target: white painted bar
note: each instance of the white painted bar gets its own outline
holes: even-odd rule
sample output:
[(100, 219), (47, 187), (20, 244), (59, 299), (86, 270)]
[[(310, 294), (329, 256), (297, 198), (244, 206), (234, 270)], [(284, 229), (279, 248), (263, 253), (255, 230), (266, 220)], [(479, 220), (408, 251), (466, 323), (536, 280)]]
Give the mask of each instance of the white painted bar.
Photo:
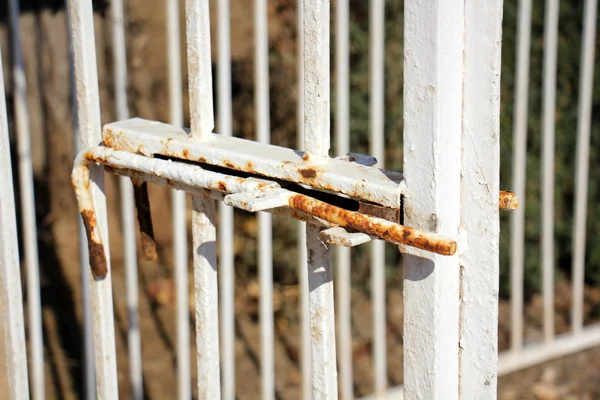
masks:
[(511, 213), (510, 261), (511, 277), (511, 349), (517, 353), (523, 348), (523, 286), (524, 264), (524, 232), (526, 189), (527, 126), (528, 108), (531, 19), (532, 5), (531, 0), (519, 0), (517, 36), (518, 40), (516, 76), (513, 133), (512, 182), (514, 192), (519, 194), (520, 206)]
[[(223, 202), (219, 202), (219, 233), (220, 252), (219, 257), (221, 312), (221, 337), (222, 381), (223, 399), (230, 400), (235, 399), (235, 311), (234, 306), (235, 302), (234, 285), (235, 276), (234, 271), (234, 209)], [(230, 0), (219, 0), (218, 7), (218, 58), (218, 78), (219, 126), (221, 134), (225, 136), (232, 136), (231, 64), (230, 17)]]
[[(354, 399), (352, 364), (351, 298), (351, 250), (347, 247), (335, 246), (336, 300), (338, 333), (337, 337), (338, 353), (338, 366), (339, 364), (341, 399), (346, 400)], [(345, 156), (350, 150), (349, 106), (349, 0), (339, 0), (336, 5), (336, 83), (335, 87), (336, 95), (337, 117), (335, 123), (335, 147), (337, 156)]]
[[(177, 399), (182, 400), (191, 400), (190, 344), (188, 266), (187, 225), (186, 212), (187, 204), (185, 191), (171, 190), (173, 228), (173, 236), (174, 256), (173, 263), (176, 293), (177, 358)], [(181, 72), (181, 64), (179, 20), (179, 0), (167, 0), (166, 5), (167, 45), (169, 101), (169, 113), (170, 123), (177, 126), (183, 126), (183, 118)]]
[(330, 102), (329, 93), (330, 85), (329, 69), (330, 63), (329, 48), (329, 0), (303, 0), (303, 28), (304, 42), (303, 46), (304, 80), (303, 110), (304, 117), (304, 144), (306, 152), (318, 158), (329, 156), (330, 142), (329, 128), (330, 124)]
[[(331, 251), (330, 246), (319, 239), (320, 228), (310, 224), (306, 227), (310, 321), (312, 345), (312, 399), (336, 399), (338, 395), (336, 353), (333, 276)], [(306, 153), (312, 158), (329, 158), (330, 136), (329, 49), (329, 17), (330, 13), (328, 0), (303, 0), (303, 27), (304, 45), (303, 49), (304, 77), (304, 94), (303, 98), (304, 110), (304, 145)]]
[(310, 324), (312, 344), (312, 399), (337, 399), (337, 377), (334, 306), (333, 279), (331, 260), (331, 247), (319, 239), (320, 228), (309, 223), (306, 227), (306, 235), (308, 255), (308, 274), (309, 296)]
[[(374, 0), (370, 2), (369, 45), (370, 66), (369, 70), (370, 86), (370, 154), (377, 159), (379, 168), (383, 168), (385, 156), (384, 145), (384, 95), (384, 80), (385, 72), (384, 57), (385, 39), (384, 35), (385, 21), (385, 0)], [(384, 393), (387, 388), (387, 359), (386, 318), (385, 257), (385, 242), (378, 240), (373, 240), (370, 245), (371, 288), (373, 315), (373, 353), (374, 375), (374, 393)]]
[(557, 335), (551, 345), (547, 345), (544, 343), (525, 346), (520, 354), (512, 352), (506, 352), (501, 354), (498, 361), (498, 375), (504, 375), (533, 366), (574, 353), (600, 345), (600, 325), (596, 324), (587, 327), (577, 334), (570, 333), (562, 335)]
[(312, 359), (311, 336), (309, 296), (308, 267), (308, 254), (306, 238), (307, 232), (307, 223), (299, 220), (297, 223), (298, 247), (298, 270), (300, 293), (299, 301), (300, 315), (300, 333), (301, 341), (300, 345), (301, 359), (300, 363), (301, 375), (301, 399), (308, 400), (312, 399)]
[[(453, 237), (457, 237), (460, 220), (460, 192), (464, 13), (464, 2), (457, 0), (425, 3), (417, 0), (407, 0), (405, 4), (404, 133), (404, 170), (406, 181), (404, 207), (406, 225)], [(430, 253), (417, 251), (404, 247), (404, 381), (404, 397), (408, 399), (457, 399), (459, 394), (458, 332), (459, 310), (459, 264), (458, 255), (444, 257)]]
[(544, 340), (547, 344), (554, 339), (554, 170), (555, 148), (555, 123), (556, 73), (558, 38), (558, 26), (559, 0), (547, 0), (545, 4), (544, 41), (544, 52), (542, 108), (543, 119), (542, 124), (542, 181), (541, 194), (542, 210), (541, 245), (543, 313)]
[(192, 215), (194, 261), (194, 282), (196, 309), (195, 322), (196, 326), (198, 398), (204, 400), (220, 398), (219, 334), (218, 311), (218, 292), (216, 250), (215, 205), (214, 200), (198, 196), (192, 196)]
[[(131, 398), (135, 400), (141, 400), (143, 396), (141, 343), (139, 326), (138, 285), (138, 274), (136, 236), (135, 228), (136, 226), (133, 189), (131, 180), (126, 177), (119, 178), (124, 258), (128, 319), (128, 353), (130, 388)], [(112, 0), (111, 5), (111, 14), (114, 69), (115, 108), (117, 121), (129, 118), (129, 111), (127, 99), (127, 65), (124, 23), (123, 0)]]
[(6, 370), (7, 376), (9, 399), (29, 399), (29, 388), (27, 362), (27, 353), (25, 343), (25, 334), (19, 258), (15, 203), (8, 124), (1, 51), (0, 49), (0, 313), (3, 328)]
[[(313, 187), (346, 194), (354, 197), (390, 207), (397, 207), (400, 201), (399, 185), (403, 183), (403, 173), (382, 170), (376, 167), (363, 165), (340, 158), (324, 158), (310, 157), (300, 151), (269, 144), (221, 135), (217, 133), (207, 133), (202, 141), (189, 139), (189, 130), (157, 121), (150, 121), (139, 118), (132, 118), (125, 121), (112, 122), (104, 125), (103, 139), (105, 144), (111, 148), (141, 154), (147, 157), (159, 155), (193, 161), (200, 161), (207, 164), (294, 182), (307, 184)], [(357, 184), (357, 177), (362, 181)]]
[[(78, 239), (81, 294), (83, 329), (83, 377), (85, 398), (91, 400), (95, 400), (96, 396), (96, 386), (94, 364), (94, 351), (90, 287), (88, 283), (90, 278), (89, 259), (85, 229), (82, 220), (78, 217)], [(78, 105), (76, 95), (75, 70), (71, 28), (70, 3), (66, 2), (67, 41), (68, 43), (70, 70), (70, 92), (72, 108), (72, 121), (74, 154), (78, 154), (81, 150), (80, 145), (80, 134), (78, 118)]]
[[(261, 399), (266, 400), (273, 399), (275, 394), (274, 367), (274, 351), (273, 347), (274, 339), (273, 314), (272, 241), (272, 230), (271, 215), (264, 212), (258, 212), (258, 260), (260, 287), (260, 318), (261, 340)], [(254, 5), (255, 78), (255, 95), (257, 140), (262, 143), (270, 143), (269, 77), (268, 17), (267, 0), (255, 0)]]
[(45, 398), (44, 359), (40, 289), (38, 249), (37, 242), (37, 229), (35, 203), (34, 182), (31, 149), (31, 141), (27, 100), (27, 85), (21, 50), (20, 22), (19, 24), (20, 9), (18, 0), (10, 0), (9, 5), (12, 58), (12, 76), (14, 85), (13, 90), (15, 113), (15, 121), (17, 136), (17, 148), (19, 171), (19, 182), (23, 224), (23, 243), (26, 264), (27, 302), (29, 326), (28, 326), (30, 350), (30, 383), (33, 400), (41, 400)]
[[(308, 268), (306, 240), (306, 223), (302, 221), (297, 221), (298, 253), (298, 278), (300, 291), (299, 302), (300, 328), (301, 330), (300, 335), (301, 339), (300, 348), (301, 358), (300, 362), (301, 376), (301, 399), (306, 400), (312, 400), (312, 364), (310, 319), (309, 302)], [(298, 31), (297, 40), (298, 95), (297, 108), (297, 136), (296, 138), (298, 150), (304, 150), (304, 33), (304, 4), (303, 0), (297, 0), (297, 27)]]
[(575, 219), (574, 224), (572, 278), (573, 285), (572, 304), (572, 329), (574, 333), (580, 333), (583, 328), (584, 283), (587, 214), (589, 167), (589, 154), (593, 89), (596, 33), (597, 0), (586, 0), (584, 10), (583, 36), (581, 50), (578, 121), (577, 140), (577, 154), (575, 194)]
[[(215, 205), (214, 200), (194, 195), (192, 199), (193, 218), (192, 222), (196, 316), (195, 321), (196, 327), (198, 399), (216, 399), (221, 397), (220, 373), (218, 293), (216, 250)], [(209, 4), (208, 0), (186, 0), (186, 21), (191, 131), (192, 137), (205, 138), (211, 133), (214, 127), (212, 92)]]
[(190, 115), (192, 130), (192, 136), (202, 138), (214, 130), (214, 120), (212, 88), (211, 50), (209, 0), (186, 0), (186, 26), (188, 69)]
[(475, 0), (465, 0), (465, 34), (463, 103), (461, 205), (461, 226), (464, 248), (460, 255), (461, 287), (459, 377), (460, 399), (482, 398), (493, 399), (497, 397), (498, 319), (499, 275), (499, 241), (500, 231), (499, 210), (500, 148), (500, 86), (503, 4), (502, 0), (489, 1), (484, 4)]
[[(104, 175), (102, 167), (91, 165), (90, 172), (92, 179), (91, 189), (96, 212), (97, 224), (102, 240), (107, 259), (108, 273), (104, 279), (96, 279), (91, 276), (90, 282), (92, 290), (92, 304), (97, 392), (98, 399), (118, 399), (118, 386), (116, 360), (114, 322), (111, 279), (108, 228), (106, 210), (106, 198), (104, 192)], [(78, 119), (81, 133), (80, 142), (81, 148), (86, 148), (101, 143), (101, 126), (97, 68), (96, 63), (96, 51), (94, 35), (94, 25), (91, 0), (69, 0), (70, 4), (77, 94), (78, 104)]]

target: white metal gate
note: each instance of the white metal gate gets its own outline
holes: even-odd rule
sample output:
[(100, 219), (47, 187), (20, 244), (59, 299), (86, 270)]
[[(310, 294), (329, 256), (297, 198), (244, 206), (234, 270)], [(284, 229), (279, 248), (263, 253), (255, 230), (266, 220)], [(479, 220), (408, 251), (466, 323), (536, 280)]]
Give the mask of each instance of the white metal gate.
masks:
[[(334, 290), (332, 248), (336, 245), (336, 264), (349, 265), (348, 248), (371, 242), (374, 304), (375, 396), (386, 394), (385, 302), (382, 243), (394, 243), (404, 255), (404, 397), (409, 398), (495, 398), (498, 369), (497, 349), (499, 208), (515, 209), (519, 201), (513, 194), (499, 189), (499, 120), (502, 1), (482, 2), (459, 0), (430, 2), (405, 1), (404, 173), (383, 170), (383, 1), (371, 1), (371, 156), (350, 153), (348, 138), (348, 1), (337, 1), (336, 36), (337, 105), (341, 123), (336, 124), (336, 157), (330, 155), (329, 0), (298, 0), (302, 63), (297, 150), (270, 145), (266, 0), (255, 1), (257, 138), (256, 143), (232, 137), (230, 96), (219, 96), (220, 133), (214, 133), (209, 0), (186, 0), (186, 32), (190, 99), (191, 129), (182, 128), (177, 1), (167, 1), (171, 111), (170, 124), (128, 117), (122, 1), (112, 1), (117, 121), (101, 126), (91, 0), (69, 0), (80, 141), (72, 176), (89, 250), (83, 258), (84, 272), (91, 266), (91, 302), (95, 367), (87, 370), (86, 387), (100, 398), (118, 398), (110, 259), (103, 172), (120, 174), (126, 259), (128, 307), (137, 310), (137, 268), (133, 208), (135, 203), (145, 259), (157, 257), (147, 192), (147, 183), (173, 187), (174, 238), (178, 320), (178, 397), (185, 400), (191, 397), (187, 315), (187, 279), (185, 193), (192, 194), (194, 274), (199, 399), (234, 398), (233, 341), (233, 251), (223, 245), (217, 266), (216, 242), (227, 243), (233, 236), (232, 206), (259, 214), (260, 243), (262, 398), (274, 397), (272, 291), (271, 213), (296, 219), (307, 250), (299, 261), (303, 300), (303, 398), (354, 398), (349, 343), (349, 278), (347, 268), (340, 268), (335, 283), (339, 337), (335, 339)], [(34, 398), (43, 399), (43, 366), (39, 298), (29, 298), (33, 368), (28, 378), (14, 214), (14, 204), (4, 94), (0, 106), (2, 132), (0, 225), (2, 318), (5, 331), (11, 398), (28, 398), (30, 378)], [(24, 78), (18, 54), (14, 61), (19, 113), (19, 143), (23, 188), (32, 183), (27, 135)], [(230, 93), (228, 0), (221, 0), (219, 5), (219, 93)], [(142, 398), (140, 337), (133, 318), (128, 336), (132, 398)], [(520, 355), (519, 290), (515, 290), (513, 325), (516, 351), (500, 359), (500, 372), (519, 368), (527, 358)], [(29, 287), (38, 287), (35, 224), (30, 218), (26, 243)], [(575, 282), (583, 283), (581, 249), (578, 257)], [(18, 24), (18, 2), (11, 0), (13, 26)], [(575, 333), (583, 337), (580, 311), (574, 321)], [(33, 193), (25, 191), (24, 201), (33, 208)], [(595, 15), (595, 1), (587, 1), (590, 15)], [(588, 32), (586, 46), (593, 46), (594, 32)], [(584, 74), (590, 80), (589, 49)], [(552, 288), (551, 276), (545, 275), (544, 288)], [(529, 363), (544, 357), (533, 351)], [(587, 333), (592, 344), (599, 336)], [(570, 351), (566, 343), (557, 354)], [(527, 21), (526, 1), (522, 18)], [(517, 147), (520, 161), (524, 148)], [(555, 335), (548, 329), (547, 341)], [(215, 226), (218, 202), (219, 223)]]

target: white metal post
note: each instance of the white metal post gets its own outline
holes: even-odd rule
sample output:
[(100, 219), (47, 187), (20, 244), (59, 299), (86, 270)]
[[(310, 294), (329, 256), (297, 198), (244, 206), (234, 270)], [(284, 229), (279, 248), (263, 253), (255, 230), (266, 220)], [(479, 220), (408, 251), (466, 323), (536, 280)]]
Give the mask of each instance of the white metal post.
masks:
[(511, 277), (511, 349), (516, 353), (520, 352), (523, 346), (523, 285), (524, 263), (524, 234), (526, 186), (527, 128), (529, 81), (530, 41), (531, 33), (531, 14), (532, 4), (531, 0), (519, 0), (517, 36), (518, 40), (513, 133), (512, 181), (513, 189), (520, 197), (520, 206), (511, 213), (510, 261)]
[[(177, 353), (177, 383), (178, 387), (177, 394), (179, 400), (191, 400), (190, 343), (189, 318), (188, 259), (187, 230), (186, 210), (187, 205), (185, 192), (173, 189), (171, 193), (173, 226), (174, 268), (176, 295)], [(181, 64), (179, 18), (179, 0), (167, 0), (166, 7), (166, 17), (168, 48), (169, 112), (171, 124), (183, 127), (182, 91), (181, 82)]]
[[(308, 254), (306, 244), (306, 223), (302, 221), (297, 221), (298, 251), (298, 274), (300, 293), (299, 298), (300, 331), (301, 343), (300, 347), (301, 357), (301, 370), (302, 382), (301, 399), (308, 400), (312, 399), (311, 331), (310, 327), (309, 296), (309, 290), (307, 270), (307, 262)], [(297, 40), (298, 88), (297, 117), (297, 147), (300, 151), (304, 149), (304, 24), (304, 0), (297, 0), (297, 22), (298, 36)]]
[(542, 186), (541, 190), (542, 204), (542, 279), (544, 341), (549, 344), (554, 338), (554, 188), (555, 131), (556, 71), (557, 57), (559, 0), (546, 0), (545, 12), (544, 54), (543, 81), (543, 116), (542, 139)]
[[(369, 46), (370, 56), (370, 139), (370, 154), (377, 159), (379, 168), (383, 168), (385, 163), (384, 140), (384, 120), (385, 116), (384, 99), (384, 53), (385, 41), (384, 34), (385, 20), (384, 16), (385, 8), (385, 0), (372, 0), (370, 4)], [(387, 387), (386, 326), (385, 253), (385, 242), (376, 240), (371, 243), (370, 261), (371, 265), (371, 288), (373, 315), (373, 352), (374, 374), (374, 389), (376, 394), (384, 393)]]
[[(79, 268), (80, 270), (81, 298), (83, 321), (83, 377), (85, 398), (89, 400), (94, 400), (96, 397), (96, 387), (94, 361), (94, 353), (90, 287), (88, 283), (90, 278), (89, 259), (85, 229), (82, 220), (78, 219), (78, 226)], [(74, 154), (78, 154), (81, 150), (79, 122), (78, 121), (78, 106), (76, 92), (75, 72), (73, 46), (73, 38), (71, 26), (70, 5), (67, 1), (66, 8), (67, 32), (67, 38), (69, 51), (70, 73), (70, 92), (72, 108), (72, 121)]]
[[(304, 42), (303, 55), (304, 71), (304, 146), (309, 160), (329, 157), (330, 139), (330, 100), (329, 86), (330, 82), (329, 35), (329, 17), (330, 13), (328, 0), (304, 0), (303, 18)], [(312, 382), (313, 399), (337, 399), (337, 377), (333, 278), (330, 246), (319, 238), (320, 228), (309, 223), (306, 230), (308, 261), (309, 301), (312, 345)]]
[(1, 51), (0, 52), (0, 316), (2, 320), (6, 358), (6, 366), (9, 398), (13, 400), (29, 398), (29, 389), (23, 308), (21, 278), (19, 264), (18, 244), (13, 182), (8, 124)]
[[(219, 242), (220, 252), (219, 256), (221, 313), (222, 384), (223, 398), (227, 400), (233, 400), (235, 396), (235, 305), (234, 282), (235, 278), (234, 267), (234, 209), (220, 201), (219, 206)], [(230, 16), (230, 0), (219, 0), (218, 7), (218, 69), (219, 133), (224, 136), (232, 136), (231, 63)]]
[[(134, 196), (132, 184), (129, 178), (122, 176), (119, 180), (123, 239), (128, 321), (128, 345), (130, 390), (132, 399), (141, 400), (143, 396), (141, 343), (139, 325), (138, 288), (138, 272), (135, 225)], [(123, 0), (112, 0), (111, 4), (112, 30), (114, 69), (115, 108), (117, 120), (124, 120), (130, 117), (127, 100), (127, 67), (123, 4)]]
[(596, 33), (597, 0), (585, 0), (583, 35), (581, 55), (579, 101), (576, 181), (574, 234), (573, 241), (573, 270), (572, 327), (573, 332), (577, 334), (583, 330), (583, 314), (585, 257), (586, 241), (589, 164), (589, 155), (594, 68)]
[[(92, 200), (94, 204), (96, 217), (95, 221), (83, 221), (90, 225), (95, 222), (100, 237), (106, 259), (106, 273), (104, 277), (91, 276), (93, 321), (97, 394), (100, 399), (118, 399), (118, 390), (113, 307), (107, 218), (106, 211), (106, 198), (104, 192), (104, 171), (102, 166), (90, 166)], [(78, 105), (78, 118), (81, 135), (81, 149), (101, 143), (101, 126), (95, 39), (92, 3), (88, 0), (70, 0), (70, 5)], [(80, 212), (87, 211), (80, 208)]]
[[(336, 297), (338, 332), (338, 359), (340, 374), (340, 386), (342, 399), (349, 400), (354, 398), (352, 367), (352, 356), (351, 305), (351, 252), (349, 247), (337, 246), (335, 255), (336, 265)], [(336, 13), (336, 102), (337, 112), (335, 138), (335, 148), (338, 156), (345, 156), (350, 150), (349, 110), (349, 0), (341, 0), (337, 2)]]
[[(264, 212), (258, 212), (259, 245), (258, 258), (260, 282), (260, 315), (261, 337), (261, 391), (263, 400), (273, 399), (275, 387), (274, 380), (274, 351), (273, 347), (274, 339), (273, 317), (272, 238), (272, 231), (271, 214)], [(270, 143), (269, 76), (268, 17), (267, 0), (255, 0), (254, 9), (255, 61), (255, 95), (257, 140), (262, 143)]]
[[(192, 223), (195, 295), (196, 307), (196, 324), (198, 399), (216, 399), (221, 397), (220, 376), (218, 298), (218, 289), (216, 251), (215, 205), (214, 200), (194, 195), (192, 199), (193, 218)], [(186, 23), (191, 127), (191, 135), (201, 140), (209, 135), (214, 127), (214, 115), (212, 95), (212, 82), (211, 59), (209, 0), (186, 0)]]
[(196, 311), (196, 333), (198, 369), (197, 373), (198, 379), (198, 399), (220, 399), (219, 335), (218, 312), (218, 290), (216, 256), (215, 203), (212, 199), (199, 196), (192, 196), (193, 225), (194, 272)]
[(32, 165), (31, 142), (27, 101), (26, 77), (21, 52), (20, 19), (19, 0), (9, 0), (9, 6), (12, 48), (12, 71), (14, 86), (15, 121), (17, 134), (19, 177), (23, 223), (24, 248), (26, 265), (27, 295), (31, 356), (31, 377), (32, 399), (37, 400), (45, 399), (43, 343), (38, 251), (33, 169)]
[(482, 398), (495, 400), (497, 393), (499, 263), (499, 212), (500, 144), (500, 83), (503, 0), (496, 0), (483, 3), (473, 0), (465, 0), (465, 24), (462, 147), (461, 225), (464, 247), (460, 256), (461, 284), (460, 337), (460, 399)]
[(192, 136), (200, 138), (214, 130), (214, 113), (213, 108), (211, 54), (210, 29), (209, 0), (186, 0), (186, 26), (188, 69), (190, 115)]
[[(404, 223), (409, 226), (457, 238), (460, 221), (460, 195), (464, 11), (464, 2), (460, 0), (424, 2), (416, 0), (407, 0), (405, 4), (404, 133), (404, 174), (406, 181), (404, 205)], [(459, 265), (458, 255), (444, 256), (404, 248), (404, 398), (409, 399), (457, 399), (459, 391), (458, 379)]]

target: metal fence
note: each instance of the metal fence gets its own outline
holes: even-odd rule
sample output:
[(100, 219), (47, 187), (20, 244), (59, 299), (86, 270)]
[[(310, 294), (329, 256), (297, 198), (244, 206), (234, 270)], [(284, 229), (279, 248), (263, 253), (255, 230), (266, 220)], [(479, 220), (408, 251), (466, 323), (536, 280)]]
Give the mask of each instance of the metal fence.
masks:
[[(599, 344), (600, 326), (583, 327), (583, 273), (596, 12), (596, 0), (586, 0), (579, 108), (572, 333), (558, 338), (553, 331), (553, 174), (558, 0), (547, 0), (544, 67), (543, 252), (544, 343), (523, 344), (523, 280), (524, 206), (515, 209), (511, 219), (512, 350), (497, 355), (499, 208), (516, 208), (510, 193), (499, 194), (500, 46), (502, 30), (502, 2), (448, 1), (430, 3), (405, 0), (404, 151), (404, 174), (384, 170), (384, 0), (369, 2), (370, 156), (351, 153), (349, 133), (349, 1), (335, 2), (335, 157), (330, 157), (330, 8), (328, 0), (298, 0), (299, 54), (300, 59), (297, 150), (270, 145), (267, 1), (254, 1), (256, 143), (232, 137), (232, 117), (229, 0), (218, 0), (218, 41), (210, 41), (209, 0), (186, 0), (186, 33), (191, 129), (183, 129), (178, 0), (166, 0), (170, 113), (169, 123), (129, 118), (123, 5), (121, 0), (111, 0), (116, 122), (101, 125), (92, 0), (69, 0), (68, 9), (71, 32), (77, 157), (72, 177), (82, 219), (80, 230), (86, 373), (84, 377), (87, 398), (118, 398), (107, 209), (103, 180), (104, 172), (119, 174), (127, 288), (129, 377), (133, 399), (143, 398), (142, 356), (138, 314), (136, 209), (144, 259), (156, 258), (146, 184), (171, 186), (176, 299), (178, 399), (191, 398), (191, 384), (187, 257), (186, 192), (192, 196), (195, 311), (198, 398), (235, 398), (234, 258), (231, 246), (221, 244), (218, 265), (216, 243), (231, 244), (234, 236), (233, 207), (258, 213), (261, 347), (260, 367), (262, 398), (274, 398), (272, 213), (298, 220), (298, 274), (300, 286), (302, 398), (354, 398), (350, 319), (350, 248), (370, 242), (373, 344), (374, 397), (386, 394), (392, 398), (495, 398), (497, 376)], [(10, 397), (44, 399), (43, 352), (33, 182), (24, 71), (20, 54), (18, 0), (10, 0), (11, 56), (25, 253), (30, 359), (27, 363), (6, 106), (3, 86), (1, 98), (0, 291)], [(404, 387), (390, 389), (387, 378), (385, 264), (385, 241), (404, 254)], [(524, 204), (531, 0), (520, 0), (512, 188)], [(211, 44), (219, 47), (216, 117), (213, 109)], [(215, 116), (219, 124), (219, 134), (213, 133)]]

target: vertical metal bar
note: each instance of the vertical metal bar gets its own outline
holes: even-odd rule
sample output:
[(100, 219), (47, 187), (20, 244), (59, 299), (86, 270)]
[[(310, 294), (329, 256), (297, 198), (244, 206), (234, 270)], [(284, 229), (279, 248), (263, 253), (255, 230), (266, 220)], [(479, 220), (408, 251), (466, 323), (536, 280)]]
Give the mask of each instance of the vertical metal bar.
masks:
[(219, 342), (218, 303), (218, 285), (217, 276), (216, 253), (215, 201), (209, 198), (192, 196), (193, 221), (194, 275), (196, 311), (196, 329), (198, 377), (198, 399), (220, 399)]
[[(78, 218), (78, 238), (81, 293), (83, 328), (83, 375), (85, 399), (92, 400), (96, 398), (96, 387), (94, 361), (93, 333), (92, 320), (92, 311), (90, 287), (88, 283), (90, 278), (89, 263), (89, 257), (85, 229), (82, 220)], [(80, 141), (80, 134), (78, 118), (78, 106), (76, 94), (75, 72), (73, 46), (70, 3), (66, 1), (67, 38), (69, 54), (70, 70), (70, 98), (72, 105), (73, 144), (74, 154), (78, 154), (81, 150)]]
[[(307, 270), (308, 260), (308, 254), (306, 244), (306, 223), (302, 221), (297, 221), (298, 251), (298, 272), (300, 292), (299, 301), (301, 333), (301, 370), (302, 382), (301, 399), (308, 400), (312, 399), (311, 331), (310, 326), (309, 295), (309, 288)], [(300, 151), (304, 149), (304, 28), (303, 24), (304, 18), (304, 0), (297, 0), (297, 22), (298, 36), (297, 41), (298, 92), (297, 115), (297, 147)]]
[[(262, 399), (274, 399), (274, 362), (273, 343), (274, 339), (273, 318), (272, 238), (272, 231), (271, 214), (259, 211), (258, 216), (259, 238), (258, 236), (259, 249), (258, 256), (260, 284), (261, 361), (261, 383)], [(257, 138), (260, 143), (270, 143), (269, 81), (268, 17), (267, 0), (255, 0), (254, 11), (255, 57), (255, 94), (257, 130)]]
[(541, 190), (542, 204), (542, 277), (543, 283), (542, 287), (544, 315), (544, 341), (549, 344), (554, 338), (554, 170), (555, 148), (555, 110), (556, 88), (556, 76), (559, 0), (546, 0), (546, 7), (544, 42), (543, 93), (542, 162), (542, 186)]
[[(342, 399), (349, 400), (354, 399), (353, 386), (352, 361), (352, 341), (350, 305), (351, 301), (350, 293), (351, 281), (350, 273), (351, 263), (351, 250), (347, 247), (337, 246), (335, 255), (337, 279), (335, 283), (336, 289), (338, 332), (338, 362), (340, 370), (340, 386)], [(335, 146), (337, 155), (341, 156), (346, 154), (350, 151), (349, 110), (349, 0), (341, 0), (337, 2), (336, 13), (336, 98), (337, 113), (335, 137)]]
[[(233, 400), (235, 396), (235, 331), (234, 256), (233, 246), (234, 240), (234, 209), (220, 201), (219, 206), (220, 220), (219, 224), (220, 258), (219, 256), (220, 271), (221, 320), (222, 338), (222, 382), (223, 398), (227, 400)], [(231, 62), (230, 17), (230, 0), (219, 0), (218, 8), (218, 44), (218, 69), (219, 133), (225, 136), (232, 136)]]
[[(194, 270), (194, 285), (196, 304), (196, 327), (198, 399), (216, 399), (221, 397), (219, 345), (218, 288), (216, 250), (215, 205), (212, 199), (193, 196), (192, 201), (193, 218), (192, 222)], [(191, 127), (192, 136), (201, 138), (212, 131), (214, 127), (214, 116), (212, 92), (209, 4), (208, 0), (186, 0), (186, 23)]]
[(475, 0), (465, 0), (465, 32), (462, 139), (461, 219), (464, 249), (460, 254), (461, 286), (459, 383), (461, 399), (484, 398), (493, 399), (497, 397), (499, 252), (499, 222), (500, 134), (500, 84), (503, 0), (488, 1), (484, 4)]
[[(404, 171), (406, 182), (404, 203), (405, 223), (418, 229), (424, 229), (440, 234), (455, 236), (459, 230), (460, 218), (461, 133), (464, 27), (464, 2), (460, 0), (443, 1), (427, 3), (417, 0), (407, 0), (405, 4), (404, 131)], [(404, 276), (404, 398), (457, 399), (459, 391), (458, 381), (459, 299), (459, 255), (443, 256), (414, 250), (403, 246)]]
[[(328, 0), (304, 0), (303, 8), (304, 61), (304, 146), (309, 158), (329, 158), (330, 139), (329, 124), (330, 102), (329, 17), (330, 13)], [(337, 399), (337, 377), (333, 277), (331, 254), (330, 247), (319, 239), (320, 228), (309, 223), (306, 230), (308, 259), (309, 302), (312, 345), (312, 390), (314, 399)]]
[[(121, 176), (119, 178), (122, 226), (124, 250), (124, 261), (126, 280), (126, 287), (128, 318), (129, 323), (128, 328), (129, 373), (131, 397), (136, 400), (141, 400), (143, 396), (141, 343), (139, 327), (138, 288), (138, 274), (134, 207), (134, 197), (132, 184), (130, 178)], [(117, 120), (124, 120), (130, 117), (127, 100), (127, 70), (123, 4), (122, 0), (111, 0), (112, 31), (114, 66), (115, 103)]]
[[(385, 40), (384, 36), (385, 18), (384, 20), (385, 4), (384, 0), (375, 0), (370, 2), (370, 32), (369, 36), (370, 66), (370, 152), (378, 161), (378, 167), (383, 168), (385, 162), (384, 141), (384, 78), (385, 74), (384, 59)], [(374, 371), (374, 388), (376, 394), (383, 394), (387, 388), (386, 330), (386, 324), (385, 257), (385, 242), (375, 239), (371, 244), (370, 262), (371, 266), (371, 289), (373, 313), (373, 349)]]
[(513, 134), (513, 157), (512, 174), (513, 190), (519, 194), (520, 204), (518, 208), (511, 213), (510, 263), (511, 275), (511, 349), (515, 352), (521, 352), (523, 345), (523, 285), (524, 263), (524, 233), (526, 186), (527, 128), (529, 81), (530, 41), (531, 33), (531, 13), (532, 5), (531, 0), (519, 0), (517, 36), (518, 40), (515, 95)]
[[(106, 198), (104, 192), (104, 172), (102, 166), (90, 165), (91, 189), (97, 219), (96, 223), (101, 236), (107, 261), (108, 273), (106, 277), (102, 279), (91, 278), (92, 296), (92, 304), (97, 392), (99, 398), (118, 399), (118, 388), (115, 341), (108, 230), (106, 211)], [(70, 5), (78, 105), (78, 116), (81, 132), (81, 148), (97, 145), (101, 140), (101, 124), (97, 74), (92, 3), (88, 0), (70, 0)]]
[(581, 51), (580, 83), (579, 98), (577, 155), (574, 234), (573, 243), (574, 253), (572, 271), (573, 269), (572, 327), (573, 333), (581, 333), (583, 326), (583, 301), (585, 253), (586, 244), (587, 206), (589, 170), (589, 154), (591, 123), (591, 115), (593, 91), (594, 66), (596, 33), (597, 0), (585, 0), (583, 35)]
[(305, 222), (299, 221), (297, 223), (298, 247), (298, 270), (300, 294), (299, 298), (301, 339), (300, 347), (301, 359), (301, 397), (304, 400), (308, 400), (312, 399), (312, 360), (311, 337), (309, 297), (309, 287), (307, 270), (308, 258), (306, 239), (307, 231)]
[(17, 135), (19, 175), (23, 224), (24, 247), (26, 266), (27, 294), (31, 357), (30, 362), (32, 399), (41, 400), (45, 398), (44, 389), (44, 368), (42, 322), (41, 308), (36, 216), (33, 171), (31, 155), (31, 142), (27, 101), (26, 77), (21, 52), (21, 43), (19, 17), (19, 0), (10, 0), (9, 4), (12, 52), (12, 71), (14, 86), (15, 119)]
[(319, 158), (328, 157), (330, 148), (329, 121), (330, 104), (329, 93), (329, 84), (330, 80), (329, 71), (329, 2), (325, 0), (303, 0), (303, 24), (304, 46), (303, 50), (304, 76), (304, 144), (306, 152), (311, 156)]
[(192, 136), (200, 138), (214, 130), (214, 114), (213, 107), (212, 84), (211, 54), (209, 0), (186, 0), (186, 24), (187, 46), (190, 113)]
[(25, 334), (18, 248), (17, 227), (16, 223), (14, 193), (7, 114), (1, 51), (0, 52), (0, 315), (2, 322), (5, 345), (8, 391), (9, 399), (24, 399), (29, 398), (27, 359), (27, 353), (25, 343)]
[[(186, 211), (187, 205), (185, 191), (171, 190), (173, 227), (174, 267), (176, 295), (177, 353), (177, 384), (178, 388), (177, 395), (179, 400), (191, 400), (191, 391), (189, 313), (188, 262), (187, 229)], [(169, 99), (169, 111), (171, 124), (178, 126), (183, 126), (182, 91), (181, 84), (181, 64), (179, 18), (179, 0), (167, 0), (166, 20), (167, 24)]]

